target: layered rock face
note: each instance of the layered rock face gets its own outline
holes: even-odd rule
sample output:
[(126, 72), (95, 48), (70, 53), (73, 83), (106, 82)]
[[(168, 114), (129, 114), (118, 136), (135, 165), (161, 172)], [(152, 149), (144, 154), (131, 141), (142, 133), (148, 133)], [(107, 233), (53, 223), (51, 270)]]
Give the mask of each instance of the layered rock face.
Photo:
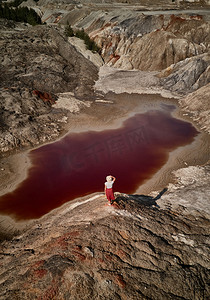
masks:
[(28, 27), (13, 23), (9, 21), (1, 21), (1, 60), (0, 87), (1, 133), (0, 142), (1, 148), (1, 152), (5, 152), (15, 149), (34, 145), (54, 139), (63, 131), (63, 117), (66, 117), (67, 111), (53, 107), (59, 93), (70, 92), (79, 99), (90, 99), (93, 95), (93, 86), (98, 74), (97, 67), (77, 51), (67, 40), (63, 34), (58, 29), (44, 26)]
[(209, 117), (210, 113), (210, 84), (207, 84), (207, 85), (198, 90), (179, 100), (180, 105), (184, 111), (191, 114), (194, 121), (194, 122), (198, 123), (198, 127), (199, 127), (201, 131), (205, 131), (209, 133), (210, 133), (210, 121)]
[(163, 87), (179, 94), (186, 94), (195, 90), (205, 85), (209, 82), (209, 64), (210, 58), (209, 54), (210, 36), (210, 22), (201, 16), (173, 15), (146, 15), (132, 11), (115, 11), (108, 12), (98, 11), (90, 12), (83, 10), (83, 16), (81, 21), (78, 14), (76, 18), (74, 9), (60, 21), (63, 25), (68, 21), (75, 27), (83, 27), (101, 48), (101, 54), (106, 64), (110, 66), (127, 70), (160, 71), (159, 77), (162, 78), (161, 83)]
[[(1, 244), (1, 268), (0, 299), (73, 299), (130, 299), (134, 300), (145, 299), (207, 299), (210, 294), (208, 283), (209, 273), (208, 246), (209, 248), (209, 210), (205, 208), (205, 202), (199, 203), (196, 194), (198, 189), (209, 190), (207, 175), (209, 171), (207, 168), (195, 168), (189, 172), (183, 169), (187, 176), (185, 180), (172, 187), (173, 193), (168, 192), (165, 196), (155, 198), (138, 195), (132, 195), (118, 194), (113, 206), (106, 206), (104, 196), (98, 194), (64, 206), (55, 213), (38, 220), (31, 229), (19, 237)], [(196, 173), (200, 175), (196, 180)], [(169, 200), (174, 198), (174, 203)], [(193, 178), (194, 184), (190, 184)]]
[(163, 87), (181, 95), (185, 94), (185, 95), (198, 89), (208, 84), (210, 79), (210, 67), (209, 69), (210, 61), (210, 56), (207, 52), (207, 54), (199, 55), (186, 59), (170, 66), (158, 74), (158, 77), (161, 78), (161, 83)]
[[(141, 14), (129, 18), (124, 16), (124, 20), (116, 14), (114, 17), (110, 15), (110, 20), (102, 17), (87, 27), (87, 31), (90, 32), (90, 36), (102, 47), (102, 54), (106, 62), (110, 65), (126, 69), (134, 69), (154, 71), (155, 70), (162, 70), (173, 64), (193, 56), (208, 52), (210, 31), (210, 24), (202, 20), (202, 17), (192, 18), (185, 16), (171, 16), (168, 20), (168, 16), (149, 16)], [(81, 24), (85, 26), (85, 18)], [(101, 27), (96, 29), (97, 24)]]

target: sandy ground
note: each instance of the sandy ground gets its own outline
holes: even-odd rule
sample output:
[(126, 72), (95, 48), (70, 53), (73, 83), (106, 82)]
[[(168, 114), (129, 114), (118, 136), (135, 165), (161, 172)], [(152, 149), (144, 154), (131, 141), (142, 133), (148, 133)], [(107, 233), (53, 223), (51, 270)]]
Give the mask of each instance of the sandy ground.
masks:
[[(59, 94), (59, 101), (56, 105), (59, 107), (64, 107), (68, 109), (72, 112), (70, 116), (66, 121), (66, 131), (77, 132), (92, 130), (100, 131), (106, 129), (116, 128), (120, 126), (124, 120), (136, 113), (142, 113), (151, 109), (159, 109), (163, 102), (169, 105), (178, 104), (177, 97), (164, 90), (160, 90), (157, 84), (155, 74), (138, 71), (127, 71), (127, 72), (106, 67), (102, 67), (100, 71), (100, 76), (99, 80), (96, 84), (95, 88), (99, 95), (96, 102), (89, 101), (86, 105), (78, 102), (74, 102), (73, 95)], [(170, 184), (175, 183), (177, 179), (173, 172), (178, 169), (193, 165), (203, 165), (207, 163), (209, 158), (209, 153), (210, 137), (205, 133), (201, 133), (192, 144), (178, 149), (170, 153), (168, 161), (152, 178), (139, 187), (136, 192), (140, 194), (153, 194), (165, 187), (169, 184), (169, 192), (170, 190)], [(26, 178), (30, 163), (28, 156), (28, 150), (8, 157), (2, 158), (0, 162), (0, 195), (5, 194), (6, 192), (14, 190), (17, 185)], [(0, 232), (4, 231), (5, 234), (12, 234), (28, 228), (34, 221), (26, 222), (17, 222), (8, 216), (0, 216)], [(189, 116), (184, 115), (177, 109), (173, 114), (179, 118), (189, 120)], [(111, 91), (117, 94), (108, 94), (105, 98), (100, 96), (100, 92), (105, 93)], [(57, 214), (57, 209), (48, 214), (52, 215)], [(87, 200), (93, 198), (93, 195), (88, 195)], [(78, 203), (79, 198), (70, 203)], [(67, 97), (71, 97), (71, 101), (69, 103)], [(135, 93), (132, 97), (128, 93)], [(64, 209), (68, 209), (68, 202)], [(116, 79), (114, 83), (113, 77)]]
[(22, 153), (15, 154), (8, 157), (7, 156), (2, 158), (1, 157), (0, 164), (0, 195), (4, 194), (8, 191), (12, 191), (16, 188), (18, 184), (24, 180), (27, 176), (27, 172), (31, 164), (26, 152), (22, 152)]
[(105, 65), (100, 68), (99, 75), (99, 79), (95, 85), (96, 90), (100, 91), (104, 93), (109, 93), (107, 92), (112, 91), (118, 94), (126, 92), (126, 93), (149, 94), (159, 94), (166, 98), (174, 98), (177, 96), (164, 89), (160, 86), (158, 77), (155, 76), (160, 72), (154, 71), (149, 71), (151, 72), (145, 71), (134, 70), (128, 71), (122, 70)]

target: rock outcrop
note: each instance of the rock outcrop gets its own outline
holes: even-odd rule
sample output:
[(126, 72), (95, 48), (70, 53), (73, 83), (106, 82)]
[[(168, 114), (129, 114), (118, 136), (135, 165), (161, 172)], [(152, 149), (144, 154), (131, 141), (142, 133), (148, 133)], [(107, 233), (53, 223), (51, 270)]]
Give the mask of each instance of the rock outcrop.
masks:
[(201, 131), (205, 131), (209, 133), (210, 133), (210, 117), (209, 119), (210, 113), (210, 84), (207, 84), (207, 85), (201, 88), (185, 97), (180, 99), (179, 103), (183, 110), (189, 114), (191, 114), (191, 117), (197, 125)]
[(31, 27), (26, 30), (11, 29), (6, 31), (1, 31), (2, 54), (1, 69), (1, 87), (15, 86), (16, 87), (26, 87), (32, 90), (35, 89), (52, 93), (66, 92), (73, 91), (77, 97), (91, 96), (93, 83), (97, 78), (97, 69), (90, 61), (86, 59), (79, 53), (75, 49), (67, 40), (57, 28), (41, 26)]
[[(159, 71), (173, 64), (192, 56), (203, 53), (203, 47), (199, 45), (195, 45), (185, 39), (181, 38), (177, 38), (174, 34), (167, 32), (163, 30), (152, 32), (147, 34), (141, 38), (136, 38), (130, 46), (129, 51), (121, 56), (119, 51), (119, 55), (120, 57), (115, 64), (116, 67), (124, 67), (124, 60), (127, 66), (129, 62), (132, 69), (146, 70), (153, 71), (157, 70)], [(118, 54), (118, 50), (116, 50), (117, 55)], [(112, 59), (111, 61), (108, 63), (112, 63)]]
[(60, 24), (66, 24), (68, 21), (74, 28), (84, 28), (88, 32), (90, 36), (101, 48), (101, 54), (106, 64), (113, 67), (128, 70), (157, 71), (161, 72), (159, 76), (165, 79), (160, 81), (163, 87), (179, 94), (186, 94), (195, 90), (205, 85), (209, 82), (209, 67), (210, 23), (203, 16), (189, 15), (147, 15), (132, 11), (123, 11), (119, 12), (114, 10), (109, 12), (97, 11), (90, 12), (83, 9), (84, 14), (81, 21), (81, 11), (77, 12), (73, 10), (65, 15)]
[[(188, 174), (185, 180), (170, 186), (169, 191), (160, 198), (161, 194), (153, 198), (140, 195), (132, 195), (118, 194), (113, 206), (107, 206), (104, 196), (99, 194), (71, 203), (66, 204), (55, 212), (39, 220), (25, 233), (15, 238), (11, 241), (6, 241), (1, 244), (0, 299), (73, 299), (139, 299), (208, 299), (210, 292), (208, 284), (209, 272), (209, 210), (204, 207), (208, 201), (206, 197), (209, 189), (208, 168), (195, 168), (191, 170), (182, 170)], [(201, 205), (195, 203), (198, 189), (203, 189)], [(192, 198), (194, 203), (190, 205)], [(201, 175), (196, 178), (197, 173)]]
[(107, 63), (112, 66), (125, 69), (134, 69), (154, 71), (156, 70), (160, 71), (171, 65), (190, 57), (208, 52), (209, 44), (210, 23), (206, 22), (201, 17), (177, 16), (179, 17), (171, 16), (149, 16), (141, 14), (129, 17), (125, 12), (124, 19), (116, 12), (115, 16), (111, 15), (102, 16), (90, 24), (88, 16), (81, 23), (77, 23), (77, 26), (84, 26), (91, 36), (102, 49), (102, 55)]
[(63, 117), (67, 115), (67, 111), (55, 108), (52, 105), (58, 97), (58, 93), (72, 92), (76, 98), (85, 100), (93, 98), (93, 85), (97, 78), (98, 68), (77, 51), (67, 40), (61, 31), (55, 28), (43, 26), (29, 27), (21, 25), (8, 21), (1, 21), (1, 57), (0, 88), (1, 131), (0, 143), (1, 147), (1, 152), (5, 152), (15, 149), (20, 149), (24, 147), (36, 145), (54, 139), (60, 135), (63, 129)]
[(158, 74), (158, 77), (161, 78), (160, 82), (162, 86), (166, 89), (170, 90), (178, 94), (185, 95), (194, 91), (202, 87), (207, 85), (210, 81), (210, 54), (204, 54), (203, 55), (199, 55), (183, 60), (176, 64), (173, 64)]

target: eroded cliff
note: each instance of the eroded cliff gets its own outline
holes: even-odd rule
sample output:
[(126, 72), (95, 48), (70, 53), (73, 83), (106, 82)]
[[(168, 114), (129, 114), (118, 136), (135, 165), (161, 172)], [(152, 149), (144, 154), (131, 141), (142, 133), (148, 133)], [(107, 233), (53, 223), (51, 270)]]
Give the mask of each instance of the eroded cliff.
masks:
[(1, 152), (7, 152), (13, 150), (21, 149), (55, 139), (63, 132), (68, 114), (67, 110), (55, 107), (53, 105), (59, 97), (60, 93), (69, 93), (69, 103), (71, 100), (71, 96), (84, 100), (89, 100), (93, 98), (93, 86), (95, 81), (98, 77), (98, 71), (97, 67), (77, 51), (68, 41), (64, 33), (56, 28), (43, 26), (29, 27), (9, 21), (5, 21), (1, 20), (1, 52), (0, 87), (1, 133), (0, 142), (1, 148)]

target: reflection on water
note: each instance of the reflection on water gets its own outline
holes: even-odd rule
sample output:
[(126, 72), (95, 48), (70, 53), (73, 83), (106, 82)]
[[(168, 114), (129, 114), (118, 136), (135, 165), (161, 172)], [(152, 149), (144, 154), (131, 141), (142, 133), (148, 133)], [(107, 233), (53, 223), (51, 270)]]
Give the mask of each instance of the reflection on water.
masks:
[(30, 156), (32, 163), (32, 167), (30, 168), (28, 178), (20, 184), (18, 188), (13, 192), (5, 195), (0, 198), (0, 213), (13, 214), (16, 219), (25, 219), (38, 218), (53, 209), (68, 201), (90, 193), (103, 191), (104, 187), (105, 176), (111, 174), (117, 178), (115, 185), (115, 191), (119, 191), (127, 193), (133, 193), (142, 182), (149, 178), (165, 164), (168, 158), (169, 152), (181, 146), (191, 143), (198, 133), (194, 127), (189, 123), (173, 118), (167, 110), (166, 112), (155, 110), (142, 114), (138, 114), (124, 122), (121, 128), (99, 132), (93, 131), (89, 131), (81, 133), (71, 133), (59, 141), (39, 148), (30, 152)]

